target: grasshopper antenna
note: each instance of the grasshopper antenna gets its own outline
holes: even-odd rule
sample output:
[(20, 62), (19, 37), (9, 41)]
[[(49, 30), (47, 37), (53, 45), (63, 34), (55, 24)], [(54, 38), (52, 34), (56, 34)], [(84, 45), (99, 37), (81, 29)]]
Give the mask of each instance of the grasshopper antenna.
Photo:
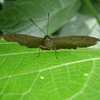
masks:
[(48, 36), (49, 24), (49, 14), (48, 12), (48, 17), (47, 28), (47, 34)]
[(46, 36), (46, 33), (34, 22), (30, 17), (29, 19), (41, 30)]

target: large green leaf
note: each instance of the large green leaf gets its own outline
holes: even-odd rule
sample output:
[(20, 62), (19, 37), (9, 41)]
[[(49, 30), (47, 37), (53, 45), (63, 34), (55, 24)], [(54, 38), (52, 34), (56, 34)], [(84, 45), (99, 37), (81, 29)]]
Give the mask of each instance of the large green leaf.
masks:
[(100, 1), (98, 0), (93, 1), (95, 0), (84, 0), (83, 2), (83, 6), (82, 4), (80, 11), (81, 10), (80, 12), (82, 13), (83, 10), (83, 14), (85, 11), (86, 15), (87, 13), (89, 17), (91, 14), (94, 15), (97, 20), (100, 26), (100, 20), (99, 15), (100, 17), (100, 10), (99, 12), (100, 6)]
[(47, 30), (47, 13), (50, 13), (50, 18), (49, 31), (49, 35), (58, 29), (67, 22), (70, 17), (74, 15), (79, 8), (81, 4), (80, 0), (17, 0), (17, 1), (12, 3), (7, 6), (6, 6), (4, 10), (0, 11), (0, 30), (1, 28), (4, 33), (12, 33), (25, 34), (29, 34), (37, 36), (41, 36), (45, 35), (28, 19), (31, 18), (32, 18), (36, 24), (40, 27), (46, 32)]
[(93, 36), (97, 38), (100, 38), (100, 29), (99, 25), (94, 17), (88, 17), (88, 16), (77, 13), (77, 14), (70, 19), (69, 22), (62, 27), (59, 32), (59, 36), (61, 37), (62, 36), (67, 36), (65, 35), (70, 36), (73, 35), (71, 36), (80, 35)]
[[(99, 11), (100, 7), (100, 0), (83, 0), (85, 1), (81, 1), (83, 2), (79, 10), (79, 12), (89, 16), (94, 15), (95, 16), (96, 13), (96, 16), (100, 16), (100, 9)], [(91, 7), (92, 5), (92, 9)], [(93, 13), (95, 12), (95, 14)], [(95, 11), (94, 11), (94, 10), (95, 10)]]
[(0, 100), (66, 100), (88, 100), (86, 99), (93, 100), (98, 100), (100, 97), (100, 76), (99, 78), (100, 72), (100, 49), (87, 49), (67, 50), (59, 50), (58, 59), (56, 59), (54, 52), (55, 51), (42, 51), (41, 49), (41, 54), (39, 58), (37, 58), (38, 53), (38, 49), (30, 49), (23, 46), (21, 46), (16, 43), (8, 42), (4, 42), (4, 40), (1, 40), (0, 43)]

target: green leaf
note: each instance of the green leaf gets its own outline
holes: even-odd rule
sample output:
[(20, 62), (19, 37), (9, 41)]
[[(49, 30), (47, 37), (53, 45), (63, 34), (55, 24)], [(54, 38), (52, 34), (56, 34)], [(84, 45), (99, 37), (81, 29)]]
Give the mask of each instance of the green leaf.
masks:
[[(56, 59), (55, 55), (55, 51), (45, 51), (41, 50), (41, 54), (39, 58), (37, 58), (39, 51), (38, 49), (32, 49), (22, 46), (18, 45), (17, 43), (9, 42), (5, 42), (4, 40), (0, 40), (0, 100), (66, 100), (88, 100), (86, 99), (93, 100), (98, 100), (100, 97), (99, 93), (100, 91), (100, 77), (99, 79), (100, 71), (100, 67), (99, 69), (100, 63), (100, 49), (89, 49), (91, 48), (72, 50), (58, 50), (58, 59)], [(16, 0), (16, 2), (12, 2), (7, 5), (7, 2), (4, 10), (0, 11), (0, 28), (4, 33), (27, 34), (28, 34), (41, 37), (42, 36), (43, 36), (42, 32), (31, 22), (30, 22), (29, 18), (32, 18), (36, 24), (40, 27), (46, 32), (47, 30), (47, 15), (48, 11), (50, 13), (50, 17), (49, 34), (53, 33), (54, 32), (67, 22), (68, 22), (69, 18), (73, 16), (77, 11), (81, 5), (82, 4), (81, 0), (27, 0)], [(81, 27), (81, 29), (82, 30), (76, 31), (78, 35), (79, 33), (86, 29)], [(84, 21), (84, 17), (80, 16), (83, 18), (79, 20)], [(92, 34), (91, 30), (89, 30), (90, 34)], [(79, 26), (79, 28), (75, 28), (76, 30), (80, 28)], [(96, 26), (93, 23), (94, 27)], [(95, 35), (96, 37), (99, 35)], [(87, 33), (85, 34), (88, 34), (88, 30)], [(85, 17), (87, 20), (86, 16)]]
[(100, 9), (99, 11), (100, 7), (100, 0), (83, 0), (83, 2), (81, 8), (79, 10), (80, 13), (90, 16), (93, 15), (91, 16), (95, 16), (96, 19), (99, 25), (100, 25), (100, 17), (99, 19), (100, 15)]
[(3, 41), (5, 40), (0, 40), (0, 100), (66, 100), (88, 100), (86, 99), (93, 100), (99, 100), (100, 96), (100, 76), (99, 78), (100, 72), (100, 49), (87, 49), (67, 50), (59, 50), (58, 59), (56, 59), (54, 52), (55, 51), (42, 51), (41, 49), (41, 54), (39, 58), (37, 58), (38, 53), (38, 49), (31, 49), (24, 46), (21, 46), (16, 43), (8, 42)]
[(58, 29), (67, 22), (70, 17), (74, 15), (79, 8), (81, 4), (80, 0), (48, 0), (44, 1), (46, 0), (17, 0), (17, 1), (12, 3), (7, 6), (6, 7), (4, 10), (0, 11), (0, 30), (1, 28), (4, 33), (28, 34), (36, 36), (44, 36), (44, 34), (28, 19), (31, 18), (32, 18), (37, 25), (46, 32), (47, 30), (47, 14), (50, 13), (50, 18), (49, 31), (49, 35)]
[[(84, 0), (87, 5), (93, 14), (96, 18), (100, 26), (100, 20), (97, 12), (90, 0)], [(100, 5), (100, 2), (99, 3)]]
[(60, 29), (59, 34), (60, 37), (68, 35), (66, 36), (69, 36), (82, 35), (96, 37), (96, 38), (100, 38), (100, 30), (99, 32), (100, 28), (99, 25), (94, 17), (92, 17), (92, 18), (85, 15), (84, 15), (77, 13), (76, 15), (71, 18), (67, 24), (66, 24)]

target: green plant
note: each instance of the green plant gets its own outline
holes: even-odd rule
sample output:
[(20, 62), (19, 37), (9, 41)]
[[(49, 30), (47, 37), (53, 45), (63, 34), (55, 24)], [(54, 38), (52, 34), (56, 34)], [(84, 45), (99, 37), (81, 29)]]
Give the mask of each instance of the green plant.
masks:
[[(37, 57), (39, 50), (33, 48), (31, 49), (12, 42), (7, 42), (3, 40), (0, 40), (0, 100), (37, 100), (88, 100), (86, 99), (94, 100), (98, 100), (100, 97), (100, 76), (99, 78), (100, 72), (100, 67), (99, 69), (100, 61), (100, 49), (93, 48), (89, 48), (73, 50), (58, 50), (59, 54), (57, 60), (55, 56), (54, 51), (50, 50), (51, 51), (45, 51), (41, 50), (41, 54), (38, 59)], [(32, 18), (38, 26), (40, 26), (45, 32), (47, 28), (47, 14), (49, 11), (50, 15), (49, 34), (51, 34), (57, 30), (61, 27), (63, 28), (59, 32), (59, 36), (72, 35), (76, 35), (80, 34), (85, 35), (91, 35), (99, 38), (99, 32), (96, 32), (98, 25), (93, 17), (94, 14), (99, 23), (98, 17), (100, 13), (99, 12), (100, 4), (99, 0), (89, 0), (93, 5), (94, 8), (92, 8), (93, 12), (88, 8), (86, 8), (86, 3), (80, 0), (23, 0), (16, 0), (16, 1), (4, 4), (5, 9), (0, 11), (0, 28), (4, 33), (27, 34), (42, 37), (45, 35), (31, 22), (30, 22), (29, 18)], [(91, 17), (94, 20), (90, 21)], [(94, 46), (99, 48), (99, 45)]]

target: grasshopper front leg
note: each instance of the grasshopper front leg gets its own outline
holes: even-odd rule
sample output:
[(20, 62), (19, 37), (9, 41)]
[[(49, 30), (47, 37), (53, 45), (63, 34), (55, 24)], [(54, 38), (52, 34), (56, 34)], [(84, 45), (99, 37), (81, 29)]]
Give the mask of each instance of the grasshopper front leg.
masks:
[(37, 57), (41, 56), (40, 55), (40, 50), (41, 48), (46, 49), (47, 49), (47, 47), (40, 45), (39, 46), (39, 52)]

